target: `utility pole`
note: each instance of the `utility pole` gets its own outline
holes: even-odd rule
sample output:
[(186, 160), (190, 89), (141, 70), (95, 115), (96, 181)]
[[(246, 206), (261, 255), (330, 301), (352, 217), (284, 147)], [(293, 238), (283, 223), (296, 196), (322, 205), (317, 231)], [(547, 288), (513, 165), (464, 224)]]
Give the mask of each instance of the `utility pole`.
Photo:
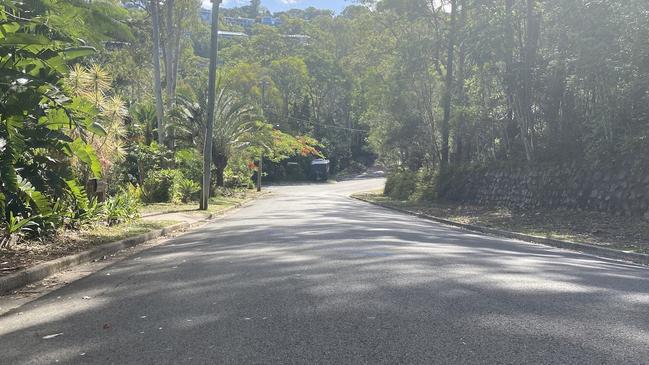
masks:
[(200, 206), (200, 210), (207, 210), (209, 206), (210, 191), (211, 183), (212, 149), (214, 114), (216, 87), (216, 76), (218, 56), (218, 32), (219, 8), (222, 0), (212, 0), (212, 6), (211, 42), (210, 51), (210, 59), (208, 81), (208, 113), (207, 117), (204, 149), (203, 173), (202, 190)]
[(151, 0), (150, 4), (151, 8), (152, 22), (152, 34), (153, 50), (152, 58), (154, 66), (154, 85), (156, 101), (156, 115), (157, 123), (158, 143), (161, 147), (164, 146), (165, 138), (164, 115), (162, 94), (161, 79), (160, 51), (159, 26), (158, 0)]
[[(262, 185), (263, 163), (263, 148), (259, 158), (259, 162), (257, 178), (257, 192), (261, 192)], [(262, 94), (262, 115), (265, 119), (265, 97), (267, 88), (271, 83), (267, 80), (261, 80)]]

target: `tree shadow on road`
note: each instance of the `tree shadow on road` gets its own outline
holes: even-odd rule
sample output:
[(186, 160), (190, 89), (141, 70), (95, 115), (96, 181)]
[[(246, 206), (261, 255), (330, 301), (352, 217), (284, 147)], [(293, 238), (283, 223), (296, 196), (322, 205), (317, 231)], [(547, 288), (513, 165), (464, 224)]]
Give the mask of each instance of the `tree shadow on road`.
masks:
[[(208, 362), (217, 363), (548, 363), (635, 363), (649, 361), (649, 280), (647, 268), (531, 244), (478, 235), (405, 216), (348, 199), (325, 199), (313, 201), (284, 196), (262, 202), (257, 210), (244, 210), (204, 229), (190, 233), (117, 264), (44, 297), (22, 309), (22, 313), (0, 317), (1, 363), (30, 363), (153, 363)], [(292, 206), (299, 214), (272, 209), (263, 205)], [(43, 336), (58, 333), (63, 335), (44, 341)]]

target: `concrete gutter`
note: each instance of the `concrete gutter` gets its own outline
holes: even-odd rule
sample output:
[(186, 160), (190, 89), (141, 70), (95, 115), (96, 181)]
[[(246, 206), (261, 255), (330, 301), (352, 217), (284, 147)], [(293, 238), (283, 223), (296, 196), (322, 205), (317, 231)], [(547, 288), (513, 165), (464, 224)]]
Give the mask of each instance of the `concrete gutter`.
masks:
[(387, 204), (373, 201), (357, 196), (350, 196), (354, 199), (399, 212), (446, 225), (455, 227), (475, 232), (540, 244), (576, 251), (605, 258), (630, 262), (643, 265), (649, 265), (649, 255), (638, 253), (622, 251), (594, 245), (554, 239), (513, 232), (503, 230), (468, 224), (464, 224), (446, 219), (391, 206)]
[(212, 220), (216, 217), (246, 205), (256, 199), (250, 198), (225, 209), (217, 213), (210, 214), (205, 218), (192, 222), (186, 222), (180, 223), (161, 229), (155, 230), (119, 241), (107, 243), (78, 253), (42, 263), (34, 266), (0, 278), (0, 295), (5, 294), (28, 285), (39, 281), (64, 270), (90, 261), (114, 254), (122, 250), (133, 247), (146, 242), (178, 232), (185, 231), (205, 224)]

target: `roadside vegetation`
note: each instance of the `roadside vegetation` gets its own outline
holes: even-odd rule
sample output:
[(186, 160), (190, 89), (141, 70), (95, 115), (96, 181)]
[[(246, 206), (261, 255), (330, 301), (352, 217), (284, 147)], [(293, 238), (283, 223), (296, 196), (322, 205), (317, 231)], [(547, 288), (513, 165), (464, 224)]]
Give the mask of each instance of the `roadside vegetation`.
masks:
[(413, 201), (394, 199), (384, 195), (382, 191), (377, 192), (357, 194), (359, 198), (388, 206), (407, 210), (416, 213), (421, 213), (431, 216), (446, 219), (459, 223), (498, 229), (535, 236), (596, 245), (619, 250), (649, 254), (649, 222), (643, 217), (625, 217), (601, 212), (585, 211), (577, 211), (562, 209), (520, 209), (480, 205), (460, 204), (453, 202), (445, 202)]
[[(148, 231), (175, 222), (142, 220), (142, 215), (171, 206), (186, 211), (197, 210), (203, 171), (202, 150), (205, 139), (207, 76), (205, 61), (192, 47), (202, 48), (209, 40), (189, 37), (188, 29), (196, 37), (209, 26), (198, 21), (200, 2), (192, 1), (143, 4), (129, 10), (116, 1), (83, 2), (71, 1), (30, 1), (0, 4), (0, 92), (3, 98), (0, 109), (0, 270), (5, 273), (45, 257), (52, 258), (84, 248)], [(216, 121), (212, 139), (212, 213), (220, 211), (254, 195), (245, 191), (252, 187), (260, 155), (271, 165), (290, 158), (322, 157), (322, 144), (311, 136), (282, 131), (265, 118), (261, 100), (243, 94), (224, 81), (219, 81), (214, 112)], [(151, 4), (163, 8), (168, 16), (158, 35), (163, 40), (164, 95), (157, 93), (154, 75)], [(158, 114), (156, 98), (163, 95), (163, 113)], [(218, 80), (226, 80), (224, 71)]]
[[(646, 229), (649, 216), (649, 145), (646, 140), (649, 135), (649, 3), (645, 1), (563, 1), (513, 0), (491, 1), (452, 0), (439, 2), (415, 1), (381, 1), (364, 17), (366, 46), (357, 49), (372, 55), (371, 67), (364, 67), (361, 78), (372, 92), (368, 94), (365, 115), (370, 125), (369, 141), (391, 172), (385, 190), (385, 200), (445, 217), (520, 231), (606, 244), (645, 252), (649, 241)], [(370, 51), (378, 43), (391, 51), (380, 55)]]
[[(313, 8), (270, 14), (257, 0), (245, 6), (223, 9), (214, 22), (222, 32), (216, 52), (210, 52), (212, 29), (199, 0), (131, 1), (30, 0), (0, 4), (0, 248), (2, 254), (31, 249), (69, 234), (138, 224), (141, 212), (198, 206), (204, 172), (211, 171), (211, 200), (228, 205), (231, 193), (253, 188), (261, 164), (264, 180), (307, 180), (313, 158), (329, 159), (332, 176), (351, 176), (378, 162), (391, 171), (385, 194), (397, 200), (440, 202), (511, 209), (576, 208), (639, 217), (649, 210), (649, 122), (649, 4), (644, 0), (609, 1), (469, 0), (361, 0), (350, 4), (341, 14)], [(210, 101), (209, 60), (218, 67)], [(262, 25), (262, 16), (273, 16), (273, 25)], [(598, 182), (580, 191), (583, 180)]]

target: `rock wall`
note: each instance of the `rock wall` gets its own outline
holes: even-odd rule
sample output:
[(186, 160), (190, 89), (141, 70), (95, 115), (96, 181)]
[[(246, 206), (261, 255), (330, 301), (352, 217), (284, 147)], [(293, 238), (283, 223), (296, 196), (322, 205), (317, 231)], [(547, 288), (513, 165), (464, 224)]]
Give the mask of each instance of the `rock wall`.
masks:
[(453, 201), (502, 206), (513, 208), (556, 208), (579, 209), (608, 212), (627, 216), (649, 214), (649, 162), (638, 158), (628, 158), (595, 165), (588, 165), (576, 162), (559, 166), (546, 164), (529, 167), (493, 167), (455, 171), (448, 178), (447, 185), (440, 197)]

